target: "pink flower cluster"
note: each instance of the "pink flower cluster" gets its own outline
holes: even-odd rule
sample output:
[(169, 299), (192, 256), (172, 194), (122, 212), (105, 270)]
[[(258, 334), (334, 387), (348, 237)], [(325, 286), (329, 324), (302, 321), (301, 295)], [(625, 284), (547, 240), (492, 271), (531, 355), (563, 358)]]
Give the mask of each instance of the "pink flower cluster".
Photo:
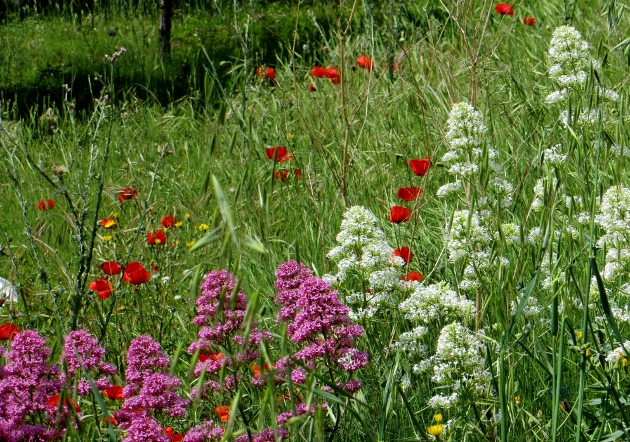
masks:
[[(75, 377), (80, 377), (82, 364), (84, 369), (88, 372), (99, 390), (104, 390), (112, 386), (109, 376), (116, 374), (117, 370), (113, 365), (103, 361), (105, 350), (98, 345), (98, 341), (88, 333), (82, 330), (77, 330), (69, 333), (64, 340), (64, 346), (63, 359), (67, 366), (67, 373), (62, 374), (61, 379), (68, 385), (73, 385)], [(88, 381), (84, 379), (78, 379), (78, 394), (82, 396), (91, 392), (91, 387)]]

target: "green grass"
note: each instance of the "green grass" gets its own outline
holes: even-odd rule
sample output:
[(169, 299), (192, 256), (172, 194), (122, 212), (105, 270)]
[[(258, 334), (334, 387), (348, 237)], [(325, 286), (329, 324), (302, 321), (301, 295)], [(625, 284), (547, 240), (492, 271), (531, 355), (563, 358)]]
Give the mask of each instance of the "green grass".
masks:
[[(630, 146), (627, 110), (628, 61), (622, 50), (613, 51), (630, 30), (627, 7), (610, 1), (605, 4), (557, 2), (517, 3), (515, 17), (498, 17), (491, 4), (468, 2), (448, 13), (438, 2), (426, 28), (399, 40), (391, 37), (394, 21), (385, 19), (371, 33), (363, 3), (358, 2), (352, 30), (341, 46), (343, 28), (326, 30), (331, 52), (278, 58), (275, 84), (252, 75), (260, 54), (244, 59), (231, 29), (224, 29), (236, 49), (226, 69), (215, 75), (201, 49), (203, 43), (214, 63), (221, 50), (191, 34), (204, 15), (192, 12), (175, 20), (173, 64), (202, 67), (206, 79), (177, 77), (158, 61), (154, 46), (155, 20), (150, 14), (86, 18), (81, 23), (59, 17), (32, 19), (2, 26), (0, 60), (0, 83), (13, 90), (52, 79), (48, 92), (59, 86), (58, 70), (65, 80), (90, 71), (101, 75), (113, 102), (74, 116), (65, 105), (54, 109), (54, 119), (44, 118), (41, 106), (22, 119), (4, 108), (1, 122), (0, 241), (9, 256), (0, 257), (0, 273), (19, 287), (19, 304), (0, 309), (0, 320), (40, 331), (48, 340), (58, 361), (61, 337), (75, 321), (99, 338), (122, 377), (128, 343), (142, 333), (155, 337), (170, 357), (197, 338), (193, 319), (200, 275), (217, 268), (236, 273), (248, 298), (257, 298), (255, 320), (277, 338), (266, 350), (272, 362), (287, 353), (286, 331), (275, 320), (275, 270), (282, 262), (297, 258), (320, 276), (337, 271), (326, 255), (334, 245), (345, 208), (360, 204), (375, 213), (392, 247), (409, 245), (415, 256), (410, 268), (423, 274), (428, 283), (447, 281), (457, 290), (464, 266), (447, 261), (446, 228), (455, 210), (463, 210), (491, 191), (485, 178), (474, 184), (471, 197), (436, 198), (436, 190), (451, 179), (440, 160), (448, 148), (446, 122), (453, 102), (475, 102), (488, 128), (486, 139), (497, 152), (502, 175), (514, 184), (513, 204), (491, 213), (492, 255), (508, 258), (510, 266), (494, 268), (483, 275), (481, 324), (486, 334), (487, 354), (482, 354), (500, 392), (480, 398), (465, 398), (461, 408), (437, 411), (453, 422), (442, 440), (562, 441), (627, 439), (628, 367), (602, 360), (630, 333), (630, 325), (605, 314), (605, 298), (626, 307), (626, 271), (600, 293), (591, 281), (594, 261), (602, 272), (606, 250), (593, 249), (603, 232), (592, 220), (604, 192), (613, 185), (629, 186), (624, 161), (611, 154), (611, 146)], [(342, 407), (329, 398), (331, 412), (345, 414), (333, 440), (425, 440), (435, 412), (426, 403), (438, 391), (430, 373), (415, 374), (411, 368), (419, 361), (385, 348), (414, 325), (398, 309), (390, 307), (363, 324), (367, 334), (358, 345), (371, 353), (371, 363), (357, 375), (366, 384), (354, 399), (341, 396)], [(564, 24), (566, 12), (591, 45), (591, 55), (606, 64), (588, 82), (587, 91), (600, 84), (621, 94), (608, 123), (598, 122), (591, 128), (569, 130), (557, 121), (559, 110), (543, 103), (555, 86), (548, 76), (547, 49), (554, 27)], [(110, 260), (156, 265), (160, 276), (137, 290), (120, 283), (111, 299), (100, 301), (85, 285), (102, 274), (94, 265)], [(80, 207), (85, 197), (86, 240), (89, 245), (94, 219), (115, 217), (118, 225), (110, 231), (96, 227), (91, 270), (81, 286), (76, 221), (60, 188)], [(277, 402), (271, 389), (248, 390), (245, 399), (255, 429), (270, 425)], [(410, 205), (415, 213), (409, 225), (388, 223), (389, 207), (400, 204), (395, 190), (412, 184), (425, 189), (422, 197)], [(208, 417), (215, 419), (214, 406), (233, 402), (234, 396), (218, 396), (193, 408), (185, 419), (162, 418), (161, 423), (183, 432)], [(326, 412), (291, 425), (293, 440), (318, 440), (320, 425), (328, 439), (335, 424)], [(550, 233), (546, 243), (509, 245), (499, 237), (499, 225), (510, 222), (521, 226), (524, 238), (534, 226)], [(583, 196), (591, 222), (581, 226), (575, 238), (564, 233), (564, 222), (574, 225), (578, 212), (564, 208), (560, 195)], [(176, 216), (183, 226), (169, 230), (167, 247), (149, 247), (145, 237), (167, 214)], [(512, 315), (510, 306), (525, 296), (535, 296), (543, 307), (538, 319)], [(309, 77), (312, 64), (343, 66), (343, 85)], [(530, 211), (537, 179), (559, 180), (562, 190), (548, 184), (542, 211)], [(542, 152), (561, 143), (569, 157), (555, 168), (541, 160)], [(294, 157), (290, 163), (275, 163), (266, 158), (265, 147), (284, 145)], [(183, 351), (175, 369), (189, 391), (193, 358)], [(432, 157), (434, 165), (424, 178), (413, 176), (408, 159)], [(99, 420), (88, 418), (72, 440), (95, 440)], [(375, 58), (375, 72), (349, 69), (361, 53)], [(129, 48), (114, 66), (113, 84), (109, 64), (101, 58), (121, 45)], [(303, 178), (274, 179), (274, 169), (300, 168)], [(118, 203), (118, 191), (128, 186), (139, 190), (138, 199)], [(571, 111), (592, 107), (589, 93), (570, 101)], [(172, 96), (137, 101), (137, 94), (171, 89)], [(399, 71), (392, 73), (385, 66), (403, 49), (406, 54)], [(585, 311), (571, 301), (590, 290), (591, 307)], [(51, 175), (52, 166), (66, 166), (69, 171), (60, 185)], [(38, 212), (37, 201), (52, 198), (54, 210)], [(74, 99), (89, 92), (77, 81), (68, 97)], [(610, 9), (623, 12), (617, 27), (609, 27)], [(520, 18), (533, 13), (539, 23), (533, 27), (522, 26)], [(439, 328), (425, 342), (434, 353)], [(93, 80), (90, 96), (99, 97), (101, 86)], [(184, 81), (190, 92), (175, 92), (175, 83)], [(241, 416), (235, 417), (234, 429), (246, 428)], [(300, 394), (318, 396), (315, 388), (304, 388)], [(46, 182), (37, 168), (47, 174), (59, 189)], [(115, 39), (106, 35), (109, 27), (119, 30)], [(288, 54), (291, 42), (283, 40), (282, 54)], [(481, 165), (483, 178), (491, 175), (487, 165)], [(548, 289), (542, 283), (549, 274), (553, 280)], [(203, 241), (194, 251), (186, 244)], [(474, 317), (466, 324), (474, 331)], [(93, 154), (95, 170), (88, 169)]]

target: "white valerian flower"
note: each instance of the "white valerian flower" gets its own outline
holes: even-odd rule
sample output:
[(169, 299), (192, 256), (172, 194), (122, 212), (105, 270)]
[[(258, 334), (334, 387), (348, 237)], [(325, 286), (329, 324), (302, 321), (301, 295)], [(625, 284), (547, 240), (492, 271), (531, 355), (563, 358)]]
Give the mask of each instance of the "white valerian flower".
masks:
[(409, 332), (403, 333), (399, 336), (398, 340), (390, 345), (390, 348), (395, 349), (399, 349), (406, 353), (410, 357), (417, 355), (425, 355), (427, 348), (421, 341), (424, 336), (429, 332), (428, 328), (424, 326), (418, 326)]
[[(537, 318), (543, 310), (543, 309), (537, 298), (531, 295), (527, 299), (524, 307), (522, 311), (522, 315), (527, 318)], [(518, 303), (516, 301), (512, 301), (510, 304), (511, 313), (514, 315), (518, 307)]]
[(462, 186), (462, 181), (458, 180), (453, 183), (448, 183), (440, 187), (437, 192), (437, 196), (441, 198), (447, 196), (452, 193), (462, 189), (463, 185)]
[(0, 278), (0, 299), (4, 299), (7, 303), (15, 303), (18, 301), (18, 297), (17, 292), (13, 284), (9, 281), (1, 277)]
[(567, 154), (561, 153), (562, 149), (562, 144), (557, 144), (550, 148), (543, 151), (544, 159), (546, 163), (555, 167), (562, 165), (567, 159)]
[(570, 26), (559, 26), (554, 32), (550, 44), (548, 55), (550, 65), (549, 72), (550, 77), (558, 83), (563, 89), (572, 88), (581, 88), (586, 82), (591, 65), (597, 69), (601, 65), (591, 57), (588, 42), (584, 41), (579, 31)]
[(478, 335), (457, 322), (444, 326), (438, 338), (436, 353), (429, 361), (418, 366), (419, 370), (433, 367), (432, 381), (440, 385), (440, 391), (446, 392), (434, 396), (429, 401), (429, 405), (433, 407), (437, 406), (448, 407), (454, 405), (462, 395), (461, 392), (465, 392), (469, 395), (483, 396), (488, 393), (488, 384), (491, 377), (487, 371), (484, 355), (485, 347)]
[(622, 358), (627, 357), (626, 351), (630, 351), (630, 341), (626, 341), (623, 345), (609, 352), (606, 357), (606, 362), (619, 362)]
[(618, 157), (630, 157), (630, 149), (626, 146), (611, 145), (610, 149), (610, 153), (615, 156)]
[(448, 231), (446, 247), (449, 251), (449, 260), (454, 263), (470, 256), (475, 252), (487, 250), (492, 238), (488, 233), (486, 228), (481, 223), (480, 216), (474, 212), (472, 213), (468, 210), (461, 210), (454, 213), (452, 222)]
[(597, 247), (602, 247), (606, 245), (613, 248), (619, 247), (619, 244), (625, 244), (630, 236), (630, 189), (619, 186), (613, 186), (606, 191), (602, 197), (599, 212), (595, 217), (595, 222), (606, 232), (597, 242)]
[(530, 231), (527, 237), (527, 242), (533, 245), (538, 245), (542, 244), (543, 238), (543, 233), (544, 233), (540, 227), (535, 227), (530, 230)]
[[(391, 305), (395, 303), (391, 295), (395, 289), (402, 287), (401, 280), (402, 273), (405, 262), (401, 257), (392, 257), (393, 249), (386, 240), (385, 234), (378, 225), (378, 219), (368, 210), (361, 206), (354, 206), (347, 210), (341, 223), (340, 231), (336, 238), (337, 244), (326, 256), (337, 263), (338, 272), (334, 275), (325, 275), (324, 279), (331, 282), (335, 285), (341, 285), (356, 278), (366, 282), (370, 293), (354, 293), (346, 297), (346, 302), (354, 307), (356, 316), (369, 317), (373, 315), (379, 305)], [(361, 308), (361, 313), (356, 309)]]
[(605, 99), (610, 101), (617, 102), (621, 99), (618, 93), (611, 89), (604, 88), (600, 86), (596, 86), (596, 90), (601, 98)]
[(444, 323), (455, 321), (461, 321), (468, 317), (474, 315), (476, 310), (473, 302), (458, 294), (452, 289), (448, 283), (442, 282), (438, 282), (430, 285), (419, 285), (407, 299), (399, 304), (399, 309), (404, 312), (407, 319), (420, 322), (426, 324), (437, 322)]
[[(521, 242), (521, 228), (517, 225), (513, 223), (506, 223), (501, 225), (501, 230), (505, 240), (508, 245), (517, 244)], [(499, 233), (497, 232), (496, 236), (498, 237)]]
[(563, 102), (568, 98), (569, 94), (569, 89), (566, 89), (566, 88), (559, 91), (555, 91), (551, 93), (546, 97), (545, 102), (545, 103), (550, 104), (558, 103), (559, 102)]
[(603, 109), (595, 108), (597, 109), (585, 109), (581, 111), (576, 120), (575, 115), (571, 115), (570, 119), (568, 111), (564, 110), (560, 112), (558, 120), (562, 123), (565, 128), (572, 126), (571, 122), (574, 123), (578, 126), (591, 126), (597, 123), (601, 119), (602, 122), (608, 121), (607, 120), (606, 114)]

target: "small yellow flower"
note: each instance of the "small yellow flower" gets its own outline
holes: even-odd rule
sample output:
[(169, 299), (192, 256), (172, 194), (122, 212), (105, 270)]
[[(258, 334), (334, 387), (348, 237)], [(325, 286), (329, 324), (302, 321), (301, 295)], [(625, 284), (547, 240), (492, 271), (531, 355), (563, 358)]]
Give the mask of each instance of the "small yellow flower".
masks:
[(111, 241), (113, 237), (110, 235), (105, 235), (107, 236), (103, 236), (103, 240), (107, 242)]
[(439, 424), (441, 423), (443, 419), (442, 415), (438, 413), (434, 417), (435, 422)]
[(622, 362), (622, 365), (624, 368), (628, 366), (628, 362), (627, 358), (623, 358), (621, 362)]
[(427, 432), (431, 435), (436, 437), (442, 434), (443, 430), (443, 425), (441, 424), (436, 424), (438, 425), (433, 425), (427, 428)]
[(585, 353), (586, 357), (590, 357), (591, 353), (590, 348), (586, 348)]
[(192, 247), (195, 243), (195, 241), (190, 241), (186, 243), (187, 248), (188, 247)]
[(118, 218), (119, 214), (119, 213), (115, 211), (115, 213), (114, 211), (111, 215), (112, 218)]
[(294, 134), (290, 133), (289, 132), (288, 137), (289, 139), (293, 139), (295, 136)]
[(516, 395), (514, 399), (515, 403), (518, 407), (519, 404), (520, 406), (521, 400), (520, 396)]
[(531, 61), (529, 57), (527, 57), (526, 60), (528, 62), (530, 62)]
[(184, 223), (180, 221), (178, 222), (177, 222), (174, 224), (176, 228), (177, 227), (181, 227), (183, 224)]
[(583, 333), (581, 331), (577, 331), (579, 332), (576, 332), (576, 337), (579, 341), (580, 340), (582, 339)]
[(200, 230), (205, 231), (209, 230), (209, 228), (210, 228), (208, 224), (203, 223), (198, 226), (199, 231)]
[(188, 219), (192, 218), (191, 217), (191, 216), (188, 212), (186, 215), (185, 213), (185, 218)]

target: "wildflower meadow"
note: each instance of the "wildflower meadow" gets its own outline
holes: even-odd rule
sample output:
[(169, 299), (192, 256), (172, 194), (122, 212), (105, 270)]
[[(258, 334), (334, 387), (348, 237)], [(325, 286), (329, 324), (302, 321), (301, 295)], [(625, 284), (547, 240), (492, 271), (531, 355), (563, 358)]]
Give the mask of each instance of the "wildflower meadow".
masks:
[(484, 0), (312, 1), (119, 2), (0, 3), (0, 441), (247, 442), (304, 441), (543, 441), (608, 442), (630, 440), (630, 207), (630, 93), (630, 6), (619, 0), (532, 0), (506, 4)]

